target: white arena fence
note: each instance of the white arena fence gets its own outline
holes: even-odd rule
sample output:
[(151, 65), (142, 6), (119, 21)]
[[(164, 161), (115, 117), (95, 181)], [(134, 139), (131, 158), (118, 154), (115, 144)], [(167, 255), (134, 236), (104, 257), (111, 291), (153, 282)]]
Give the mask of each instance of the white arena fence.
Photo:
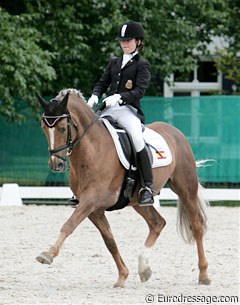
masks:
[[(55, 187), (51, 186), (47, 187), (42, 187), (20, 186), (14, 183), (7, 183), (0, 187), (0, 206), (16, 206), (21, 205), (25, 202), (26, 203), (45, 204), (48, 200), (48, 203), (55, 204), (67, 204), (67, 200), (72, 197), (72, 193), (69, 187)], [(203, 195), (209, 202), (214, 201), (240, 201), (240, 189), (229, 189), (203, 188)], [(168, 188), (162, 188), (160, 195), (156, 199), (163, 201), (176, 202), (178, 196)]]

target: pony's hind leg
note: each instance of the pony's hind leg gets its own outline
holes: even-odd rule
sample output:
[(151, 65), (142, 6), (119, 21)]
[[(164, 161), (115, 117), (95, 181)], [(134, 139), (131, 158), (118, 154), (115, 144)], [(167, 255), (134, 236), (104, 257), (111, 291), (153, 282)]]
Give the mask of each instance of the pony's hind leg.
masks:
[(211, 281), (210, 280), (207, 273), (208, 265), (205, 255), (204, 251), (203, 242), (203, 236), (205, 232), (206, 228), (206, 217), (204, 209), (207, 203), (201, 195), (200, 185), (198, 184), (197, 190), (192, 194), (184, 192), (178, 192), (179, 197), (178, 208), (178, 218), (179, 230), (184, 239), (187, 243), (191, 243), (195, 239), (197, 244), (199, 273), (199, 284), (209, 285)]
[(138, 257), (138, 271), (141, 281), (144, 282), (148, 281), (151, 276), (152, 272), (150, 267), (149, 264), (149, 254), (150, 250), (154, 245), (166, 223), (165, 219), (156, 211), (154, 207), (150, 206), (146, 207), (140, 207), (136, 205), (137, 206), (133, 206), (133, 207), (146, 221), (149, 227), (149, 233), (142, 250)]
[(119, 275), (118, 279), (114, 286), (114, 287), (118, 287), (123, 288), (125, 284), (125, 282), (128, 276), (129, 272), (120, 254), (113, 236), (110, 226), (106, 217), (103, 210), (98, 212), (95, 212), (89, 215), (88, 217), (92, 222), (99, 230), (101, 234), (108, 249), (113, 257), (118, 269)]

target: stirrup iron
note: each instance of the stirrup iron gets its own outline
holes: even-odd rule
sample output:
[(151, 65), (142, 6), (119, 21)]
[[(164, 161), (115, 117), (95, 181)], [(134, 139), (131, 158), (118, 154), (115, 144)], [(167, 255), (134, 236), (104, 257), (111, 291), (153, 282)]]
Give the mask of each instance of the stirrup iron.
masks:
[(138, 197), (138, 201), (140, 206), (145, 206), (152, 205), (154, 202), (152, 189), (146, 186), (144, 187), (143, 187), (139, 190)]

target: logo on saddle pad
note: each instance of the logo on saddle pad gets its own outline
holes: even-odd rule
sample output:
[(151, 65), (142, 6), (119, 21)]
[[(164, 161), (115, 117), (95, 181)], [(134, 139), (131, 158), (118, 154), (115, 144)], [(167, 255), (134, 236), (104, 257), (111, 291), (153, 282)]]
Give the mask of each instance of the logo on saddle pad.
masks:
[(162, 151), (156, 151), (156, 158), (159, 159), (166, 159), (167, 157), (165, 151), (161, 150)]
[[(152, 168), (161, 167), (169, 165), (172, 161), (172, 155), (168, 145), (163, 137), (152, 129), (146, 127), (143, 133), (144, 139), (150, 150), (152, 155)], [(114, 128), (110, 122), (106, 119), (102, 117), (102, 120), (111, 135), (115, 145), (118, 155), (119, 159), (124, 167), (129, 170), (130, 165), (129, 160), (121, 144), (121, 135), (125, 134), (126, 136), (126, 131), (122, 129), (118, 129)]]

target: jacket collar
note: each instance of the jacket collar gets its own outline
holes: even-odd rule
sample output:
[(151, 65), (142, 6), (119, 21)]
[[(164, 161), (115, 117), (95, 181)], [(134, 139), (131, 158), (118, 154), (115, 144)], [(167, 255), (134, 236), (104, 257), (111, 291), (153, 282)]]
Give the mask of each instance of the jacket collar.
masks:
[[(124, 69), (129, 66), (133, 64), (135, 62), (139, 60), (140, 56), (138, 53), (137, 54), (133, 56), (131, 60), (126, 63), (126, 64), (122, 69)], [(120, 58), (119, 56), (117, 63), (120, 69), (121, 69), (121, 67), (123, 58), (123, 54)]]

